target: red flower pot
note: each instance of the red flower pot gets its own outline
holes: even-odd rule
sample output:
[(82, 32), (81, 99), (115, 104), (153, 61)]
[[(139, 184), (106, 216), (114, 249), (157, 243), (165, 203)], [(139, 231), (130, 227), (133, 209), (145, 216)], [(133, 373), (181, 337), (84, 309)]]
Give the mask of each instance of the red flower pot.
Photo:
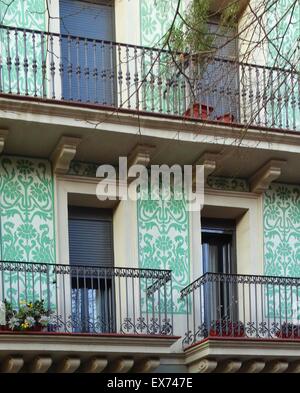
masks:
[(184, 117), (190, 117), (199, 119), (199, 118), (204, 120), (207, 119), (209, 114), (213, 111), (213, 107), (201, 104), (201, 116), (200, 113), (200, 105), (199, 103), (195, 103), (194, 105), (193, 103), (193, 114), (191, 108), (187, 109), (185, 113), (184, 112)]
[(230, 113), (226, 113), (226, 114), (217, 117), (217, 120), (221, 122), (230, 123), (234, 121), (234, 116), (231, 114)]

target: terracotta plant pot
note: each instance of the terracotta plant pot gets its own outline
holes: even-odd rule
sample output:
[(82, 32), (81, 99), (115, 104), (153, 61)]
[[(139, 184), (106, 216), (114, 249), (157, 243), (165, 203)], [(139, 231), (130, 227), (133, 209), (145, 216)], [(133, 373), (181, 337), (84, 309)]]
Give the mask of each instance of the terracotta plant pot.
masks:
[(11, 331), (11, 330), (8, 325), (0, 325), (0, 331)]
[(194, 105), (193, 103), (193, 114), (192, 112), (192, 108), (187, 109), (185, 113), (184, 112), (184, 117), (190, 117), (204, 120), (208, 118), (209, 114), (213, 111), (213, 107), (208, 106), (203, 104), (201, 104), (201, 117), (200, 114), (200, 105), (199, 103), (195, 103)]
[(209, 336), (214, 337), (245, 337), (245, 330), (244, 326), (242, 322), (237, 322), (223, 321), (225, 320), (218, 321), (218, 320), (214, 322), (213, 327), (210, 328), (209, 332)]
[(225, 114), (221, 116), (218, 116), (217, 119), (218, 121), (228, 123), (232, 123), (234, 120), (234, 116), (232, 114), (228, 113)]
[(288, 323), (283, 323), (280, 330), (275, 333), (276, 337), (281, 338), (295, 338), (299, 339), (300, 337), (300, 326), (296, 324)]

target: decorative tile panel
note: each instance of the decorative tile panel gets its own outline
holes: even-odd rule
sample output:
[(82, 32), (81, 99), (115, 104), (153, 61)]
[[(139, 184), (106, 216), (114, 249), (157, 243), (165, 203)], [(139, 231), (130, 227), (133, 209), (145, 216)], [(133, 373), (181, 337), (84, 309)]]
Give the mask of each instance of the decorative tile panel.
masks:
[(264, 196), (264, 238), (265, 260), (265, 274), (270, 275), (300, 277), (300, 186), (287, 185), (281, 184), (273, 184)]
[[(45, 31), (46, 25), (46, 7), (45, 0), (2, 0), (0, 3), (0, 19), (1, 23), (7, 26), (29, 29), (39, 31)], [(2, 88), (4, 92), (9, 92), (9, 85), (8, 70), (6, 62), (9, 53), (12, 61), (11, 80), (11, 92), (17, 94), (17, 76), (15, 64), (17, 53), (20, 61), (19, 72), (19, 77), (20, 93), (23, 94), (26, 92), (25, 73), (23, 65), (25, 56), (25, 50), (23, 32), (18, 32), (18, 52), (16, 51), (15, 34), (12, 30), (9, 36), (9, 48), (8, 45), (8, 39), (6, 30), (0, 28), (0, 49), (4, 56), (5, 60), (2, 66), (2, 75), (0, 75), (2, 84)], [(32, 68), (33, 60), (33, 37), (31, 33), (27, 33), (26, 46), (26, 52), (29, 65), (27, 81), (28, 81), (28, 95), (35, 95), (34, 73)], [(40, 97), (42, 93), (42, 70), (41, 66), (42, 62), (41, 38), (40, 34), (35, 34), (35, 55), (37, 63), (36, 84), (37, 93)], [(45, 41), (45, 49), (46, 47), (46, 39)]]
[[(185, 202), (172, 199), (170, 201), (158, 200), (156, 201), (150, 200), (138, 200), (137, 206), (138, 212), (138, 230), (139, 264), (140, 268), (164, 269), (168, 269), (172, 270), (173, 287), (173, 311), (178, 314), (185, 313), (185, 305), (180, 299), (180, 290), (189, 284), (190, 278), (189, 237), (189, 218)], [(172, 307), (171, 300), (169, 297), (168, 310)]]
[[(270, 32), (270, 38), (268, 42), (267, 65), (271, 67), (278, 67), (286, 69), (291, 69), (290, 64), (294, 64), (298, 72), (300, 71), (299, 67), (300, 49), (299, 45), (300, 27), (300, 2), (292, 0), (277, 0), (267, 13), (267, 27)], [(292, 76), (289, 74), (285, 74), (281, 72), (277, 73), (273, 71), (272, 79), (269, 83), (275, 98), (275, 103), (269, 101), (267, 106), (269, 118), (274, 125), (279, 126), (288, 124), (296, 127), (296, 130), (300, 130), (300, 112), (298, 109), (299, 95), (299, 91), (297, 87), (297, 75)]]
[(245, 192), (249, 192), (249, 185), (247, 181), (247, 180), (239, 178), (227, 177), (223, 177), (209, 176), (207, 179), (207, 184), (210, 188), (223, 190), (232, 191)]
[[(281, 184), (273, 184), (264, 196), (264, 253), (265, 263), (264, 270), (265, 274), (273, 276), (300, 277), (300, 186), (287, 185)], [(300, 314), (300, 308), (296, 300), (299, 297), (300, 293), (296, 293), (296, 288), (286, 291), (281, 288), (280, 294), (278, 285), (273, 287), (271, 291), (265, 293), (269, 302), (268, 310), (271, 317), (294, 318), (299, 318)]]
[[(50, 163), (46, 160), (41, 160), (18, 157), (2, 156), (0, 160), (0, 201), (1, 261), (45, 263), (55, 263), (54, 208), (53, 181)], [(17, 306), (18, 300), (34, 300), (40, 300), (41, 295), (46, 301), (49, 297), (50, 289), (52, 273), (42, 273), (33, 275), (29, 273), (19, 272), (12, 263), (11, 269), (2, 273), (2, 290), (6, 299)], [(25, 270), (24, 264), (21, 271)]]
[(50, 163), (45, 160), (41, 160), (2, 156), (0, 160), (0, 198), (1, 220), (1, 259), (5, 261), (15, 261), (34, 262), (55, 263), (55, 257), (54, 222), (53, 189), (53, 182)]
[(68, 175), (82, 176), (91, 177), (96, 177), (96, 172), (99, 165), (100, 164), (93, 163), (89, 163), (78, 161), (71, 161), (70, 167), (69, 168)]

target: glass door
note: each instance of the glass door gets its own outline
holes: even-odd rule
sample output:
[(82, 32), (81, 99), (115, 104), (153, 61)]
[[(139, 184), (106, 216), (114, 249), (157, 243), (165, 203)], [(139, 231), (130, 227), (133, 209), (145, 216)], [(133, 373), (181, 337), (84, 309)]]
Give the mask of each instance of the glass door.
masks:
[(237, 289), (231, 275), (236, 273), (235, 242), (235, 223), (231, 221), (221, 221), (207, 220), (202, 223), (202, 252), (203, 274), (208, 273), (220, 273), (215, 275), (204, 284), (204, 316), (205, 326), (215, 329), (216, 335), (220, 334), (220, 329), (229, 332), (232, 321), (235, 321), (237, 317)]

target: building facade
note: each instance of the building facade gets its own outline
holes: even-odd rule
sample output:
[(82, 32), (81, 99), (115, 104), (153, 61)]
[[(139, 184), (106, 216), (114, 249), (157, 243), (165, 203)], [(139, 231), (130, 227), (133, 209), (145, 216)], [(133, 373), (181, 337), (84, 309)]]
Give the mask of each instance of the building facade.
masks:
[[(199, 74), (199, 65), (190, 62), (187, 71), (193, 86), (174, 67), (173, 55), (159, 48), (175, 12), (177, 0), (125, 0), (107, 1), (61, 0), (15, 0), (1, 4), (0, 55), (0, 187), (1, 301), (5, 304), (0, 335), (0, 363), (3, 372), (241, 372), (300, 372), (300, 316), (298, 303), (300, 275), (300, 177), (297, 170), (300, 151), (300, 74), (281, 60), (289, 53), (299, 54), (300, 8), (289, 18), (292, 1), (279, 0), (276, 9), (266, 9), (264, 22), (276, 39), (280, 34), (285, 37), (284, 53), (279, 59), (271, 41), (257, 44), (257, 24), (249, 22), (255, 1), (240, 1), (239, 20), (237, 29)], [(126, 201), (118, 199), (101, 201), (96, 196), (98, 166), (104, 163), (118, 167), (119, 157), (128, 157), (129, 163), (144, 165), (203, 165), (205, 182), (204, 205), (200, 211), (189, 212), (184, 199)], [(43, 306), (31, 320), (9, 322), (8, 317), (43, 300)], [(276, 11), (288, 16), (277, 23)], [(211, 22), (211, 29), (217, 29), (218, 19)], [(217, 11), (217, 2), (211, 1), (211, 9)], [(44, 326), (40, 321), (41, 315), (48, 318)], [(15, 311), (10, 316), (8, 307)]]

